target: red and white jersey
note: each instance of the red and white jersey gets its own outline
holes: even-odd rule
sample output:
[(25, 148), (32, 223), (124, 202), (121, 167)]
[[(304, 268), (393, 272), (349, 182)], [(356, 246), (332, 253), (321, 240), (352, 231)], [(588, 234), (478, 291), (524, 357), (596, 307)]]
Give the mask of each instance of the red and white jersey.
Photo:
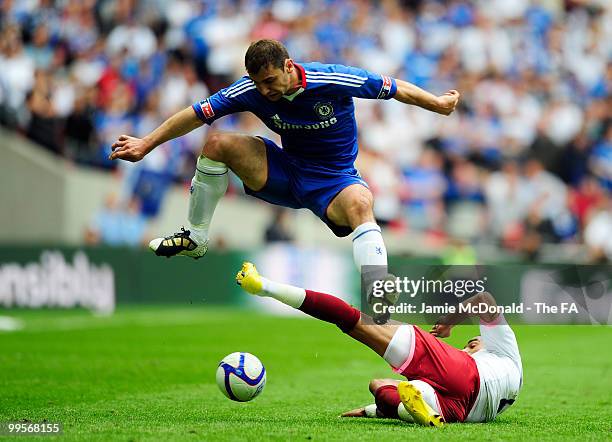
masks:
[(478, 369), (480, 380), (480, 389), (475, 402), (467, 417), (466, 422), (484, 422), (493, 420), (496, 416), (513, 404), (517, 397), (522, 384), (522, 363), (515, 335), (501, 314), (493, 323), (481, 322), (480, 328), (481, 338), (484, 348), (471, 355), (474, 359)]

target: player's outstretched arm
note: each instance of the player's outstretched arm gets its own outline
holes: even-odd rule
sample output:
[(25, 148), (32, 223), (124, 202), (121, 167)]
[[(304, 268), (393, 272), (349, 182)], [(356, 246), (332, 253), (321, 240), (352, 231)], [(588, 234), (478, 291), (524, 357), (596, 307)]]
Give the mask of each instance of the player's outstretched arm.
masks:
[(365, 407), (362, 407), (347, 411), (341, 414), (341, 417), (366, 417)]
[(383, 418), (387, 417), (377, 411), (376, 404), (371, 404), (365, 407), (362, 407), (347, 411), (342, 413), (340, 417), (358, 417)]
[(400, 80), (396, 80), (397, 87), (397, 91), (393, 98), (403, 103), (415, 105), (434, 112), (444, 115), (449, 115), (454, 111), (460, 96), (459, 92), (455, 90), (451, 90), (440, 96), (436, 96), (408, 82)]
[(192, 107), (188, 107), (170, 117), (156, 129), (143, 138), (139, 138), (126, 135), (121, 135), (112, 146), (112, 152), (109, 158), (112, 160), (119, 159), (135, 162), (140, 160), (157, 146), (169, 140), (182, 136), (203, 125), (203, 123), (197, 116)]
[[(466, 312), (458, 312), (446, 315), (440, 318), (430, 331), (435, 337), (444, 338), (449, 337), (453, 326), (461, 322), (470, 316), (470, 314)], [(486, 304), (488, 306), (496, 307), (497, 305), (494, 297), (489, 292), (482, 292), (460, 303), (465, 306), (471, 305), (476, 306), (482, 303)], [(487, 312), (477, 314), (482, 321), (489, 323), (494, 321), (499, 316), (499, 312), (491, 313)], [(471, 309), (466, 309), (467, 311), (471, 311)]]

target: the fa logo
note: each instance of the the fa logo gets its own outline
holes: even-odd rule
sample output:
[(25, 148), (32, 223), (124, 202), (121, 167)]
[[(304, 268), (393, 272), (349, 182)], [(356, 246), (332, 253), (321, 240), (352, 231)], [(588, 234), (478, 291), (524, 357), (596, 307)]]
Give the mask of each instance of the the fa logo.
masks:
[(332, 106), (330, 102), (319, 102), (314, 106), (314, 110), (317, 115), (321, 120), (325, 120), (328, 119), (334, 115), (334, 111)]
[(207, 100), (204, 100), (199, 103), (202, 111), (204, 115), (207, 119), (209, 119), (213, 118), (215, 114), (209, 99), (205, 99)]
[(189, 192), (191, 194), (193, 193), (194, 189), (193, 183), (190, 187)]
[(379, 99), (383, 99), (387, 97), (390, 93), (392, 87), (392, 83), (391, 78), (386, 76), (382, 76), (382, 85), (377, 98)]
[(382, 247), (378, 246), (375, 248), (376, 254), (380, 255), (384, 254), (382, 252)]

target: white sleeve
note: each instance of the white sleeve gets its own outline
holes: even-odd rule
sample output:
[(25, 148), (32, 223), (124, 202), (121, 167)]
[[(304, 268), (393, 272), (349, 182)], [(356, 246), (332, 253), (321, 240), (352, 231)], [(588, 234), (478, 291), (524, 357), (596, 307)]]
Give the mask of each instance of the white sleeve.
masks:
[(513, 331), (504, 318), (503, 314), (500, 314), (493, 322), (489, 323), (481, 320), (480, 325), (481, 340), (486, 350), (492, 353), (502, 356), (506, 356), (510, 358), (521, 368), (521, 360), (518, 346), (515, 335)]

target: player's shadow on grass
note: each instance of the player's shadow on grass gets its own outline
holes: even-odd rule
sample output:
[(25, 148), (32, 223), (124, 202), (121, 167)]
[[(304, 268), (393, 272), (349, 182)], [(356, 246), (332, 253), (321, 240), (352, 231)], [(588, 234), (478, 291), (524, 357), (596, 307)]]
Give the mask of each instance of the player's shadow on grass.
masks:
[(404, 427), (408, 426), (416, 428), (427, 428), (417, 424), (403, 421), (396, 419), (374, 418), (360, 417), (356, 417), (346, 418), (338, 417), (339, 421), (343, 423), (346, 422), (347, 424), (354, 425), (356, 424), (360, 426), (382, 426), (380, 425), (389, 426), (399, 426)]
[[(396, 419), (374, 418), (359, 417), (351, 418), (345, 418), (339, 417), (340, 423), (345, 421), (351, 425), (370, 426), (374, 425), (378, 426), (382, 425), (389, 426), (400, 426), (404, 427), (408, 426), (412, 428), (432, 428), (430, 427), (426, 427), (413, 423), (403, 421)], [(494, 420), (496, 421), (486, 422), (486, 428), (494, 426), (501, 427), (511, 427), (519, 423), (511, 420)], [(452, 427), (458, 427), (458, 426), (467, 428), (472, 427), (479, 427), (485, 425), (485, 423), (479, 422), (471, 422), (467, 423), (447, 423), (441, 428)], [(438, 428), (435, 430), (439, 431), (442, 429)]]

